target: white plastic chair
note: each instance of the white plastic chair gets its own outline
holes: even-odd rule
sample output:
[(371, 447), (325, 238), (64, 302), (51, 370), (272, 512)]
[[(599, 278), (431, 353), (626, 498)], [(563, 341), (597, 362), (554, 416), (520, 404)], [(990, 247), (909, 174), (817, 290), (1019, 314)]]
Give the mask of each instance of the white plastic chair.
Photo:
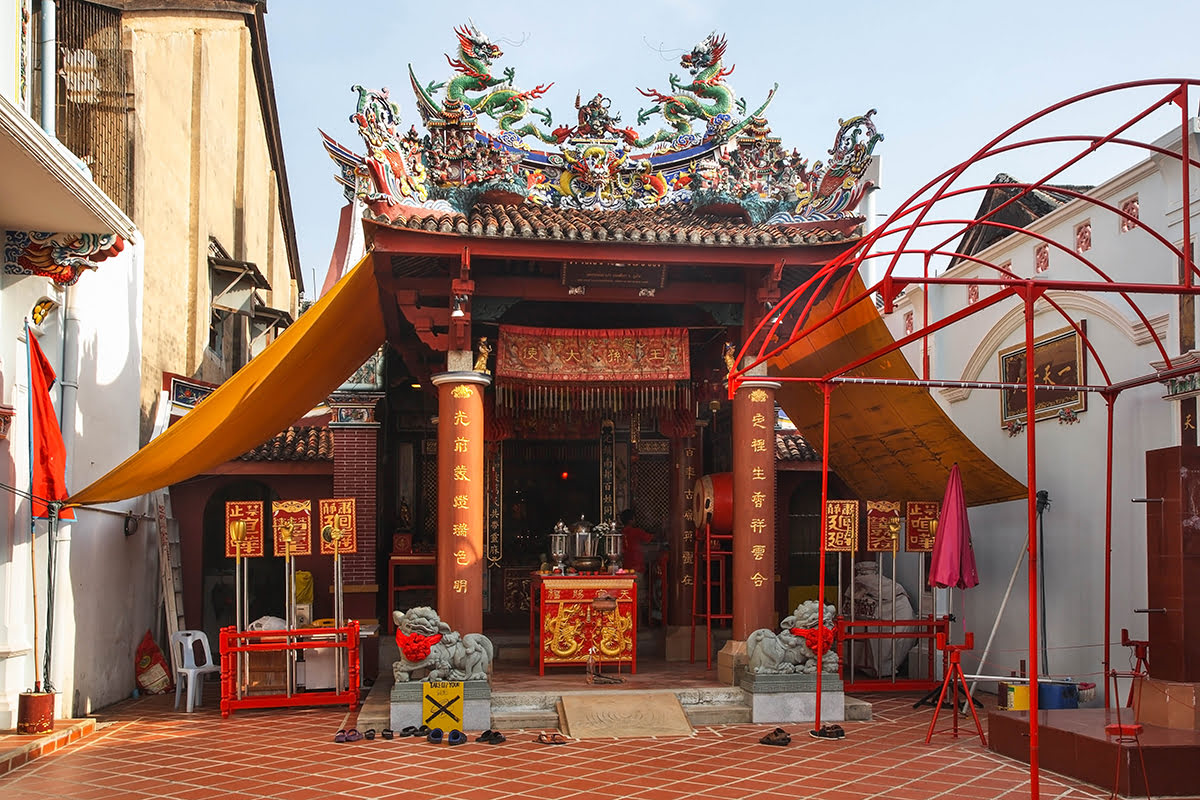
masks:
[[(185, 679), (187, 684), (187, 712), (191, 713), (196, 705), (202, 705), (202, 693), (205, 674), (221, 672), (219, 664), (214, 663), (208, 639), (205, 633), (199, 630), (182, 630), (171, 635), (171, 645), (174, 652), (176, 664), (176, 686), (175, 709), (178, 710)], [(195, 643), (200, 643), (204, 659), (203, 663), (196, 663)]]

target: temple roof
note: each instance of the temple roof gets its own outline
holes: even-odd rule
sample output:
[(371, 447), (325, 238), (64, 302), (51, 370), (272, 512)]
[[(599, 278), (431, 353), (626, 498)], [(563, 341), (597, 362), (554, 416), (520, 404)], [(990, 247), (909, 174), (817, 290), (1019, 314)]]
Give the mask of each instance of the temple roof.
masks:
[(239, 456), (236, 460), (252, 462), (333, 462), (333, 437), (329, 428), (322, 426), (293, 426), (273, 437), (261, 445)]
[(821, 462), (821, 455), (799, 433), (789, 432), (776, 432), (776, 460), (787, 462)]
[(421, 209), (398, 207), (370, 217), (375, 221), (390, 227), (472, 236), (588, 241), (610, 241), (655, 244), (682, 244), (708, 246), (773, 247), (835, 243), (857, 238), (854, 228), (861, 219), (855, 218), (808, 227), (766, 223), (752, 224), (739, 216), (712, 216), (682, 205), (649, 209), (604, 211), (552, 208), (530, 205), (510, 206), (478, 204), (466, 214), (458, 212), (434, 213)]

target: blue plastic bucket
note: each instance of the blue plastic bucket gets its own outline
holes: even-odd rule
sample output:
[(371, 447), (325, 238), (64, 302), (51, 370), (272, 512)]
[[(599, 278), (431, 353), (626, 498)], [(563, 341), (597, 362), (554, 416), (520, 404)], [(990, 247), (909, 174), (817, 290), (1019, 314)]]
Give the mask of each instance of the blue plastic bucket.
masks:
[(1077, 684), (1057, 683), (1040, 683), (1038, 687), (1038, 704), (1040, 709), (1078, 709), (1078, 688)]

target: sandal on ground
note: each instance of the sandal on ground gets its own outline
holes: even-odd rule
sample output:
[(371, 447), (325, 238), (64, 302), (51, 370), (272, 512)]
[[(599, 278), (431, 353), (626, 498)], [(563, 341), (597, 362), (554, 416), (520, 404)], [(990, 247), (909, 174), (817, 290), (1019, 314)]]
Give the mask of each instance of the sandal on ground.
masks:
[(343, 743), (347, 741), (346, 735), (347, 733), (345, 729), (340, 729), (335, 733), (334, 740), (335, 743)]
[(549, 733), (543, 732), (538, 735), (536, 740), (538, 743), (545, 744), (566, 744), (569, 740), (559, 732)]
[(439, 728), (430, 729), (426, 736), (427, 742), (434, 744), (440, 744), (443, 742), (444, 734), (443, 730)]
[(790, 744), (791, 738), (789, 734), (781, 728), (777, 728), (764, 736), (759, 740), (762, 744), (778, 746), (786, 746)]
[(476, 742), (485, 743), (489, 741), (493, 735), (498, 732), (488, 729), (481, 733), (475, 740)]
[(364, 737), (367, 740), (374, 740), (376, 736), (376, 731), (374, 728), (370, 728), (365, 732)]
[(391, 740), (394, 738), (395, 734), (393, 730), (389, 728), (385, 728), (381, 733), (382, 738), (386, 740)]
[(447, 739), (449, 745), (453, 746), (460, 745), (467, 743), (468, 739), (462, 731), (455, 729), (449, 731)]
[(362, 734), (355, 728), (351, 728), (346, 731), (345, 736), (345, 742), (357, 742), (363, 738)]
[(400, 737), (406, 737), (415, 736), (418, 730), (416, 726), (406, 726), (399, 731), (396, 735)]
[(506, 741), (504, 734), (499, 731), (493, 731), (491, 737), (483, 741), (487, 744), (495, 745), (500, 744)]

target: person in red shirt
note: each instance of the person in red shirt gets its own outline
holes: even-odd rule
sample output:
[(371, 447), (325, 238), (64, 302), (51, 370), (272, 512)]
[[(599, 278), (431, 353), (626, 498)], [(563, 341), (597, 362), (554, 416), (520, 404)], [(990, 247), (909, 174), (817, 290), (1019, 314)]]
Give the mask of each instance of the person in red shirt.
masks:
[(623, 557), (622, 565), (624, 569), (643, 575), (646, 569), (645, 556), (645, 545), (652, 541), (652, 535), (634, 524), (635, 515), (633, 509), (627, 509), (621, 513), (622, 531)]

